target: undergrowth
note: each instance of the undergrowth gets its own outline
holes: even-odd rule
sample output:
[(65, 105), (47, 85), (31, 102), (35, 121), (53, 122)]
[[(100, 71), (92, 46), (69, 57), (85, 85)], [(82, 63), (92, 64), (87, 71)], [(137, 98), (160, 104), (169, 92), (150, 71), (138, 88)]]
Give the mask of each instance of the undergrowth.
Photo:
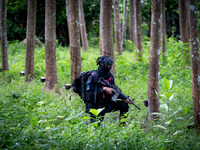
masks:
[[(84, 149), (98, 150), (102, 149), (136, 149), (140, 150), (145, 149), (151, 150), (166, 149), (192, 149), (196, 150), (200, 148), (200, 138), (193, 129), (186, 128), (193, 124), (191, 72), (188, 60), (184, 59), (181, 52), (183, 47), (182, 43), (170, 38), (167, 42), (167, 62), (163, 63), (162, 55), (161, 58), (159, 91), (160, 99), (160, 114), (161, 118), (159, 124), (148, 126), (148, 116), (147, 118), (148, 109), (143, 105), (143, 101), (147, 100), (148, 84), (149, 58), (150, 42), (147, 38), (143, 43), (144, 56), (143, 62), (135, 62), (135, 50), (130, 50), (130, 44), (128, 51), (123, 51), (123, 55), (119, 56), (115, 53), (115, 72), (116, 84), (124, 91), (122, 92), (134, 99), (134, 103), (141, 107), (141, 111), (132, 105), (129, 105), (129, 113), (125, 127), (121, 127), (119, 123), (119, 112), (108, 113), (100, 127), (93, 124), (86, 124), (88, 115), (84, 112), (85, 108), (84, 104), (78, 96), (70, 90), (66, 91), (64, 85), (71, 82), (70, 63), (70, 52), (69, 47), (65, 47), (57, 46), (57, 67), (59, 86), (62, 91), (61, 95), (54, 93), (48, 93), (44, 92), (45, 84), (40, 82), (40, 77), (45, 76), (45, 51), (44, 47), (36, 47), (35, 52), (35, 81), (26, 84), (24, 76), (20, 76), (20, 71), (23, 71), (25, 67), (25, 47), (16, 42), (10, 43), (8, 48), (9, 54), (9, 63), (10, 71), (0, 73), (0, 148), (5, 149)], [(96, 63), (96, 59), (100, 56), (98, 48), (91, 48), (86, 52), (81, 51), (82, 67), (82, 71), (97, 69)], [(173, 82), (172, 86), (166, 89), (165, 84)]]

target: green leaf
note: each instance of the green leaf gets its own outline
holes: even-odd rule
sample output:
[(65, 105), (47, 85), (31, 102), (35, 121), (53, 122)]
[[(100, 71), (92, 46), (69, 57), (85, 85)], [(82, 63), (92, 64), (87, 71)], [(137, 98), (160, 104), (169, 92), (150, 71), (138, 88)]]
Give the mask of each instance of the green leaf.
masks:
[(173, 135), (176, 135), (184, 131), (175, 131), (177, 132), (173, 133)]
[(164, 96), (168, 99), (173, 95), (170, 93), (165, 93)]
[(174, 95), (173, 93), (169, 98), (169, 102), (170, 101), (173, 99)]
[(187, 114), (187, 107), (184, 106), (183, 109), (184, 114)]
[(160, 128), (165, 130), (168, 129), (163, 126), (159, 125), (156, 125), (152, 127)]
[(101, 111), (105, 109), (106, 108), (99, 108), (98, 110), (97, 108), (98, 113), (98, 115)]
[(82, 119), (93, 119), (93, 117), (85, 117)]
[(37, 124), (38, 120), (38, 119), (39, 118), (36, 117), (32, 118), (32, 120), (31, 125), (34, 126)]
[(169, 90), (170, 88), (170, 83), (165, 77), (163, 80), (163, 84), (166, 90)]
[(57, 116), (58, 119), (63, 119), (65, 117), (63, 116)]
[(164, 123), (168, 125), (171, 123), (171, 120), (170, 120), (166, 122)]
[(90, 109), (90, 111), (93, 115), (97, 116), (98, 115), (98, 111), (95, 109)]

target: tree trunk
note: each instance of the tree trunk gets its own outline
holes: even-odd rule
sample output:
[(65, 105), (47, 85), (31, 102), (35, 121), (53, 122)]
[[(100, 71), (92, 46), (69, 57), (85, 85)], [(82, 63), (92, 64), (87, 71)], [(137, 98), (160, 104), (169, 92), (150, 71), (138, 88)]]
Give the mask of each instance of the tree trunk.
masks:
[(143, 54), (142, 41), (142, 25), (141, 10), (141, 4), (140, 0), (135, 0), (134, 6), (135, 16), (135, 27), (136, 25), (135, 36), (136, 36), (135, 39), (135, 44), (137, 52), (136, 55), (136, 61), (142, 61)]
[(122, 32), (122, 46), (124, 47), (125, 46), (126, 32), (126, 16), (127, 12), (126, 14), (127, 8), (126, 10), (127, 4), (127, 0), (124, 0), (123, 11), (123, 19)]
[(81, 73), (81, 57), (80, 46), (80, 42), (79, 21), (79, 0), (69, 0), (69, 6), (70, 24), (70, 47), (71, 65), (71, 82), (73, 82), (77, 76)]
[(166, 59), (166, 53), (165, 55), (166, 51), (166, 27), (165, 12), (165, 0), (162, 0), (162, 15), (161, 13), (162, 17), (162, 20), (161, 18), (162, 22), (161, 30), (162, 32), (162, 54), (163, 60), (165, 63)]
[(121, 41), (122, 43), (121, 38), (121, 30), (120, 17), (119, 4), (119, 0), (114, 0), (114, 19), (115, 35), (115, 44), (116, 50), (120, 56), (122, 53), (122, 46)]
[(189, 34), (188, 30), (189, 26), (188, 19), (188, 9), (187, 0), (179, 0), (179, 19), (180, 29), (181, 41), (184, 43), (189, 43)]
[(197, 1), (195, 0), (190, 0), (189, 6), (190, 10), (189, 9), (190, 17), (190, 27), (191, 49), (191, 62), (192, 88), (193, 107), (194, 124), (195, 130), (196, 128), (199, 132), (200, 126), (200, 79), (199, 60), (199, 40), (198, 25), (197, 6)]
[(59, 93), (60, 91), (59, 87), (58, 86), (57, 70), (56, 61), (56, 0), (46, 0), (45, 3), (45, 42), (45, 61), (46, 79), (46, 84), (45, 91), (49, 91), (49, 92), (55, 88), (55, 92)]
[[(69, 8), (69, 0), (66, 0), (66, 12), (67, 18), (68, 32), (70, 36), (70, 21)], [(69, 39), (70, 41), (70, 38)]]
[[(188, 11), (188, 7), (187, 0), (179, 0), (179, 19), (180, 29), (181, 41), (184, 43), (189, 43), (189, 32), (188, 27), (189, 29), (188, 15), (189, 17)], [(185, 55), (183, 57), (187, 60), (189, 60), (189, 50), (188, 52), (187, 47), (185, 47), (184, 52), (185, 50)]]
[(152, 4), (151, 25), (151, 42), (150, 55), (149, 72), (148, 91), (148, 111), (149, 121), (159, 118), (159, 116), (158, 115), (154, 115), (151, 113), (156, 112), (160, 112), (159, 98), (158, 97), (155, 91), (159, 92), (159, 85), (158, 85), (160, 73), (160, 37), (161, 31), (159, 30), (161, 26), (161, 20), (160, 22), (161, 16), (161, 2), (158, 0), (152, 0)]
[[(112, 0), (101, 0), (101, 9), (100, 32), (101, 37), (102, 53), (104, 55), (106, 55), (111, 57), (114, 62), (114, 55), (113, 42), (113, 38), (112, 21)], [(111, 72), (114, 76), (115, 69), (115, 65), (113, 64)]]
[(85, 23), (84, 13), (83, 4), (83, 0), (79, 0), (79, 17), (80, 25), (81, 35), (82, 43), (84, 51), (88, 50), (88, 43), (86, 30)]
[(134, 14), (134, 0), (129, 0), (129, 38), (135, 45), (135, 26), (134, 19), (135, 21)]
[(35, 35), (36, 19), (36, 0), (28, 0), (28, 8), (27, 23), (26, 38), (27, 42), (26, 45), (26, 54), (25, 71), (26, 81), (30, 81), (34, 79), (34, 57), (35, 41)]
[(1, 39), (1, 55), (2, 67), (2, 71), (4, 71), (9, 70), (8, 59), (7, 44), (7, 0), (1, 0), (1, 9), (2, 13), (0, 14), (1, 16), (1, 32), (2, 30), (1, 34), (2, 32)]

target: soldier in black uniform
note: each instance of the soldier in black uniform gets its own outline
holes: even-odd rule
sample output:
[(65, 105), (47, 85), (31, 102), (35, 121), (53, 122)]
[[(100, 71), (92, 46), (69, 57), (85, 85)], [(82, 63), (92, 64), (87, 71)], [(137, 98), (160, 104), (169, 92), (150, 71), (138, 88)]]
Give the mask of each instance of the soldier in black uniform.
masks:
[[(88, 114), (90, 111), (90, 109), (94, 109), (105, 108), (99, 113), (98, 118), (101, 120), (99, 121), (103, 121), (105, 114), (110, 112), (119, 110), (120, 112), (120, 117), (127, 113), (129, 108), (128, 103), (130, 103), (130, 102), (127, 98), (127, 100), (120, 101), (122, 100), (117, 100), (116, 102), (110, 101), (112, 100), (112, 96), (115, 91), (111, 88), (107, 87), (105, 87), (99, 83), (98, 84), (98, 79), (101, 77), (103, 77), (105, 81), (109, 82), (109, 84), (114, 85), (115, 85), (114, 77), (113, 76), (110, 72), (110, 71), (112, 67), (113, 63), (112, 59), (108, 56), (102, 56), (98, 58), (96, 63), (99, 65), (98, 70), (97, 68), (96, 73), (92, 73), (90, 77), (88, 79), (86, 83), (86, 92), (87, 100), (86, 107)], [(93, 117), (94, 119), (91, 119), (90, 121), (91, 123), (94, 122), (95, 117), (92, 113), (90, 113), (90, 117)]]

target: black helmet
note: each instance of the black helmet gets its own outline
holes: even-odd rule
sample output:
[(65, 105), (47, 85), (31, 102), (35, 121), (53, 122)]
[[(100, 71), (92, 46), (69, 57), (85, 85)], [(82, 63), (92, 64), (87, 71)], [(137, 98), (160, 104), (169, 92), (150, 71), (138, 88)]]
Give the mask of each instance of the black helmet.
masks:
[(98, 65), (102, 63), (104, 65), (108, 66), (112, 66), (113, 62), (111, 58), (108, 56), (102, 56), (98, 58), (96, 62), (97, 64)]

